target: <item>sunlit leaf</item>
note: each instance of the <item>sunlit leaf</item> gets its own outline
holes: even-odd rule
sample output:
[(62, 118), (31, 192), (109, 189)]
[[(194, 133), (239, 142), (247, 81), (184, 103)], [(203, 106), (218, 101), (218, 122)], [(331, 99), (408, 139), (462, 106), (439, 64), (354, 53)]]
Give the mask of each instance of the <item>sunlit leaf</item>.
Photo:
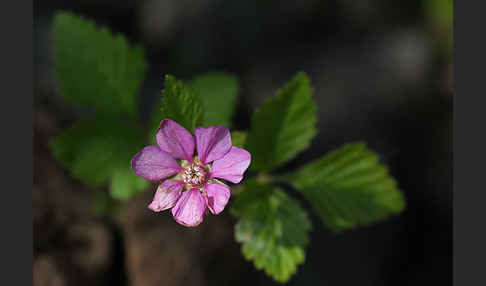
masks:
[(238, 196), (231, 211), (239, 220), (235, 227), (235, 239), (242, 244), (242, 252), (246, 259), (252, 261), (257, 269), (262, 269), (275, 280), (281, 282), (286, 282), (296, 273), (298, 265), (303, 263), (305, 259), (305, 249), (309, 241), (308, 233), (312, 227), (311, 222), (306, 212), (297, 201), (291, 198), (278, 188), (269, 185), (261, 184), (254, 180), (249, 180), (244, 189)]

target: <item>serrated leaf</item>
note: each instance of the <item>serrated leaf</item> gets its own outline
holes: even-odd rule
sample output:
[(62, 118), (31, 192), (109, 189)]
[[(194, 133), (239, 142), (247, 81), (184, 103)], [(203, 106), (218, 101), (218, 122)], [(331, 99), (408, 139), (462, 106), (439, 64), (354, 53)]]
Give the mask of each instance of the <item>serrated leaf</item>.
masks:
[(237, 99), (238, 83), (236, 77), (226, 73), (215, 72), (212, 72), (197, 76), (187, 83), (188, 88), (197, 96), (200, 98), (204, 108), (204, 125), (208, 126), (213, 125), (223, 125), (229, 127), (231, 126), (231, 122), (234, 112)]
[(126, 200), (131, 198), (138, 194), (145, 188), (149, 185), (149, 182), (138, 176), (131, 170), (129, 162), (124, 166), (122, 166), (113, 174), (110, 186), (110, 192), (111, 196), (115, 199), (122, 200)]
[(122, 35), (114, 35), (105, 27), (98, 27), (93, 22), (67, 12), (61, 12), (56, 15), (54, 23), (55, 65), (57, 81), (60, 95), (69, 102), (89, 106), (105, 114), (121, 114), (134, 115), (136, 110), (136, 96), (140, 85), (144, 77), (147, 65), (141, 47), (132, 47)]
[(50, 145), (56, 159), (59, 160), (64, 167), (70, 170), (73, 177), (81, 180), (89, 186), (100, 186), (111, 180), (120, 169), (129, 168), (131, 157), (142, 148), (140, 132), (129, 122), (125, 122), (119, 118), (115, 118), (102, 116), (96, 116), (91, 118), (80, 120), (71, 128), (63, 132), (52, 141)]
[(364, 143), (355, 143), (346, 145), (303, 167), (287, 178), (308, 200), (329, 228), (334, 231), (339, 231), (373, 223), (384, 219), (403, 210), (405, 206), (405, 200), (394, 179), (390, 176), (386, 167), (380, 163), (377, 155), (366, 148)]
[(232, 131), (231, 133), (232, 145), (241, 148), (245, 148), (247, 133), (243, 131)]
[(165, 79), (165, 86), (162, 92), (161, 112), (159, 116), (155, 115), (155, 119), (151, 121), (159, 122), (164, 119), (169, 118), (175, 121), (186, 128), (188, 131), (192, 132), (197, 127), (203, 125), (204, 115), (204, 110), (201, 102), (199, 98), (193, 94), (190, 90), (185, 87), (181, 81), (176, 80), (173, 76), (167, 75)]
[(312, 227), (311, 222), (306, 212), (297, 201), (289, 197), (279, 188), (261, 184), (254, 180), (250, 180), (234, 202), (231, 213), (240, 219), (235, 227), (235, 239), (242, 244), (242, 252), (245, 258), (252, 261), (257, 269), (263, 269), (267, 275), (279, 282), (286, 282), (296, 273), (298, 265), (303, 263), (305, 259), (305, 249), (309, 241), (308, 233)]
[(312, 98), (313, 91), (310, 85), (308, 77), (303, 73), (299, 73), (281, 90), (277, 94), (277, 96), (271, 98), (255, 112), (252, 118), (252, 125), (248, 135), (247, 145), (248, 149), (252, 155), (252, 166), (254, 170), (269, 171), (281, 165), (294, 157), (301, 151), (307, 148), (316, 133), (315, 125), (317, 120), (316, 111), (316, 106)]

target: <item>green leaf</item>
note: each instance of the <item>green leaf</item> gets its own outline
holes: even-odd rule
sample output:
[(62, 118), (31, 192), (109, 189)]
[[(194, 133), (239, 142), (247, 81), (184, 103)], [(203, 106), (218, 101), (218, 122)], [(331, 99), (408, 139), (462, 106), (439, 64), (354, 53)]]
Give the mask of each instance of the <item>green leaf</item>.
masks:
[[(134, 187), (142, 188), (142, 184), (133, 182), (128, 183), (130, 177), (137, 181), (139, 179), (133, 176), (128, 176), (122, 179), (121, 170), (129, 169), (131, 157), (142, 148), (140, 132), (129, 122), (124, 122), (122, 119), (102, 116), (96, 116), (91, 118), (80, 120), (71, 128), (65, 131), (55, 138), (51, 143), (51, 148), (55, 156), (65, 168), (69, 169), (73, 177), (81, 180), (89, 186), (100, 186), (113, 179), (112, 192), (114, 187), (121, 185), (120, 180), (129, 185), (132, 193)], [(120, 193), (119, 190), (114, 193)]]
[(305, 249), (309, 241), (309, 232), (312, 227), (311, 222), (306, 212), (297, 201), (289, 197), (280, 189), (267, 185), (261, 184), (254, 180), (249, 180), (244, 189), (237, 197), (230, 213), (240, 218), (235, 227), (235, 239), (242, 244), (242, 252), (245, 258), (252, 261), (257, 269), (262, 270), (278, 282), (287, 282), (292, 275), (296, 273), (298, 265), (303, 263), (305, 259)]
[(204, 108), (204, 117), (205, 115), (204, 125), (222, 125), (230, 127), (237, 100), (238, 84), (237, 77), (224, 73), (211, 72), (193, 78), (187, 85), (201, 100)]
[(367, 149), (364, 143), (355, 143), (346, 145), (309, 164), (287, 177), (288, 181), (301, 191), (321, 217), (326, 225), (333, 231), (339, 231), (373, 223), (384, 219), (405, 209), (405, 200), (394, 179), (390, 176), (386, 167), (380, 163), (377, 155)]
[(113, 198), (120, 200), (126, 200), (131, 198), (138, 194), (149, 185), (149, 182), (138, 176), (131, 170), (130, 165), (128, 163), (116, 170), (112, 178), (110, 189), (110, 193)]
[(138, 47), (132, 47), (122, 35), (114, 35), (105, 27), (97, 27), (93, 22), (67, 12), (61, 12), (56, 15), (54, 23), (55, 67), (58, 86), (60, 95), (69, 102), (89, 106), (105, 114), (126, 114), (131, 116), (136, 114), (136, 96), (140, 85), (144, 77), (147, 66), (142, 49)]
[(298, 73), (283, 89), (278, 92), (276, 97), (272, 97), (254, 113), (252, 120), (252, 126), (248, 136), (247, 145), (248, 149), (252, 155), (252, 167), (256, 170), (269, 171), (281, 165), (294, 157), (301, 151), (307, 148), (316, 133), (315, 125), (317, 120), (316, 111), (316, 106), (312, 98), (312, 89), (310, 86), (308, 77), (303, 73)]
[(232, 131), (231, 133), (232, 145), (241, 148), (245, 148), (246, 139), (247, 137), (247, 133), (243, 131)]
[(162, 92), (161, 113), (158, 117), (161, 120), (158, 120), (156, 115), (154, 121), (159, 122), (164, 119), (169, 118), (184, 126), (188, 131), (192, 132), (197, 127), (203, 125), (204, 114), (203, 106), (199, 98), (193, 94), (190, 90), (185, 87), (181, 81), (176, 80), (173, 76), (167, 75), (165, 79), (165, 87)]

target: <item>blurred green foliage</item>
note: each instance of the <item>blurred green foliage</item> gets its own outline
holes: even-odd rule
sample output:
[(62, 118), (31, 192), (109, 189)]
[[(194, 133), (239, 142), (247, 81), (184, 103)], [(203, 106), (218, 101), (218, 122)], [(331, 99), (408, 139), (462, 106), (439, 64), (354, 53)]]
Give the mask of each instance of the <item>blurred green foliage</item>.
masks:
[(243, 131), (235, 131), (231, 132), (232, 143), (234, 147), (235, 146), (241, 148), (245, 148), (247, 136), (247, 133)]
[(54, 22), (55, 60), (55, 66), (60, 95), (69, 102), (89, 106), (101, 113), (106, 114), (135, 116), (136, 112), (136, 98), (141, 83), (144, 78), (147, 65), (141, 47), (131, 47), (122, 35), (112, 35), (106, 27), (96, 27), (91, 21), (83, 19), (70, 13), (64, 12), (56, 15)]
[(222, 125), (230, 127), (237, 99), (238, 87), (238, 83), (237, 78), (229, 74), (212, 72), (195, 77), (185, 85), (192, 90), (194, 94), (200, 98), (203, 104), (205, 115), (204, 125), (208, 126), (215, 125)]
[(88, 106), (93, 109), (95, 115), (81, 120), (55, 138), (51, 143), (53, 153), (63, 166), (71, 171), (72, 176), (91, 186), (101, 186), (109, 182), (111, 195), (119, 199), (127, 199), (143, 189), (149, 184), (128, 170), (131, 157), (144, 145), (135, 119), (136, 111), (136, 98), (147, 66), (141, 47), (132, 48), (123, 36), (111, 34), (106, 27), (97, 27), (92, 22), (67, 12), (63, 12), (56, 15), (54, 23), (55, 63), (59, 94), (69, 102)]
[[(63, 132), (52, 141), (50, 145), (54, 155), (64, 167), (69, 169), (73, 177), (81, 180), (88, 185), (95, 187), (100, 186), (114, 179), (120, 179), (113, 176), (121, 171), (119, 170), (129, 169), (129, 163), (132, 157), (143, 145), (141, 134), (132, 121), (127, 121), (117, 117), (112, 117), (96, 115), (89, 118), (80, 120), (69, 129)], [(131, 192), (136, 193), (148, 184), (132, 173), (126, 176), (125, 181), (130, 180), (134, 182), (129, 186), (123, 186)], [(120, 190), (114, 190), (113, 188), (120, 185), (116, 182), (112, 182), (112, 192), (119, 194)]]
[(109, 187), (110, 194), (114, 199), (121, 200), (126, 200), (131, 198), (140, 192), (138, 191), (145, 189), (149, 184), (149, 182), (135, 175), (129, 165), (125, 163), (121, 166), (113, 173), (111, 183)]
[(430, 18), (435, 24), (439, 26), (443, 26), (452, 27), (453, 21), (453, 0), (429, 0), (424, 2), (425, 6), (426, 12)]
[(440, 48), (447, 57), (452, 58), (453, 54), (453, 48), (454, 44), (453, 39), (453, 0), (428, 0), (423, 2), (424, 6), (424, 13), (432, 33), (439, 40)]

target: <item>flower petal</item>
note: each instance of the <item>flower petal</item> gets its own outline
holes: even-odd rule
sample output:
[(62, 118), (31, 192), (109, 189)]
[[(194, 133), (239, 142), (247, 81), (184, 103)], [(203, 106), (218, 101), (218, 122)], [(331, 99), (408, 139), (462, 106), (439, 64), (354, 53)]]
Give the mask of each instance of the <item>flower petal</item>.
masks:
[(196, 146), (199, 158), (202, 163), (206, 164), (218, 159), (222, 158), (230, 150), (232, 145), (230, 133), (228, 129), (224, 126), (211, 126), (207, 127), (199, 127), (194, 130), (194, 134), (196, 139)]
[(184, 182), (179, 180), (166, 180), (159, 185), (152, 201), (148, 208), (155, 212), (162, 211), (173, 207), (176, 203), (181, 194), (180, 192), (184, 186)]
[(249, 152), (244, 149), (232, 146), (230, 151), (222, 158), (214, 161), (211, 168), (210, 176), (213, 177), (224, 179), (233, 183), (239, 183), (242, 179), (244, 173), (248, 167), (251, 161), (251, 156)]
[(160, 149), (170, 154), (175, 158), (184, 159), (191, 162), (194, 151), (195, 144), (194, 139), (190, 132), (185, 129), (185, 128), (174, 121), (169, 119), (164, 119), (161, 123), (158, 131), (156, 135), (156, 139), (158, 146), (159, 144)]
[(153, 181), (157, 181), (168, 177), (181, 171), (182, 169), (173, 157), (167, 153), (163, 151), (157, 146), (147, 146), (134, 156), (131, 162), (131, 167), (134, 172), (141, 177)]
[(204, 187), (204, 191), (205, 191), (207, 195), (206, 202), (209, 209), (213, 214), (219, 214), (225, 207), (230, 197), (230, 190), (227, 186), (217, 183), (209, 184)]
[(206, 208), (205, 199), (198, 189), (193, 188), (189, 190), (184, 192), (183, 192), (176, 204), (172, 209), (172, 213), (175, 219), (179, 224), (190, 227), (193, 227), (198, 225), (202, 222), (204, 213)]

